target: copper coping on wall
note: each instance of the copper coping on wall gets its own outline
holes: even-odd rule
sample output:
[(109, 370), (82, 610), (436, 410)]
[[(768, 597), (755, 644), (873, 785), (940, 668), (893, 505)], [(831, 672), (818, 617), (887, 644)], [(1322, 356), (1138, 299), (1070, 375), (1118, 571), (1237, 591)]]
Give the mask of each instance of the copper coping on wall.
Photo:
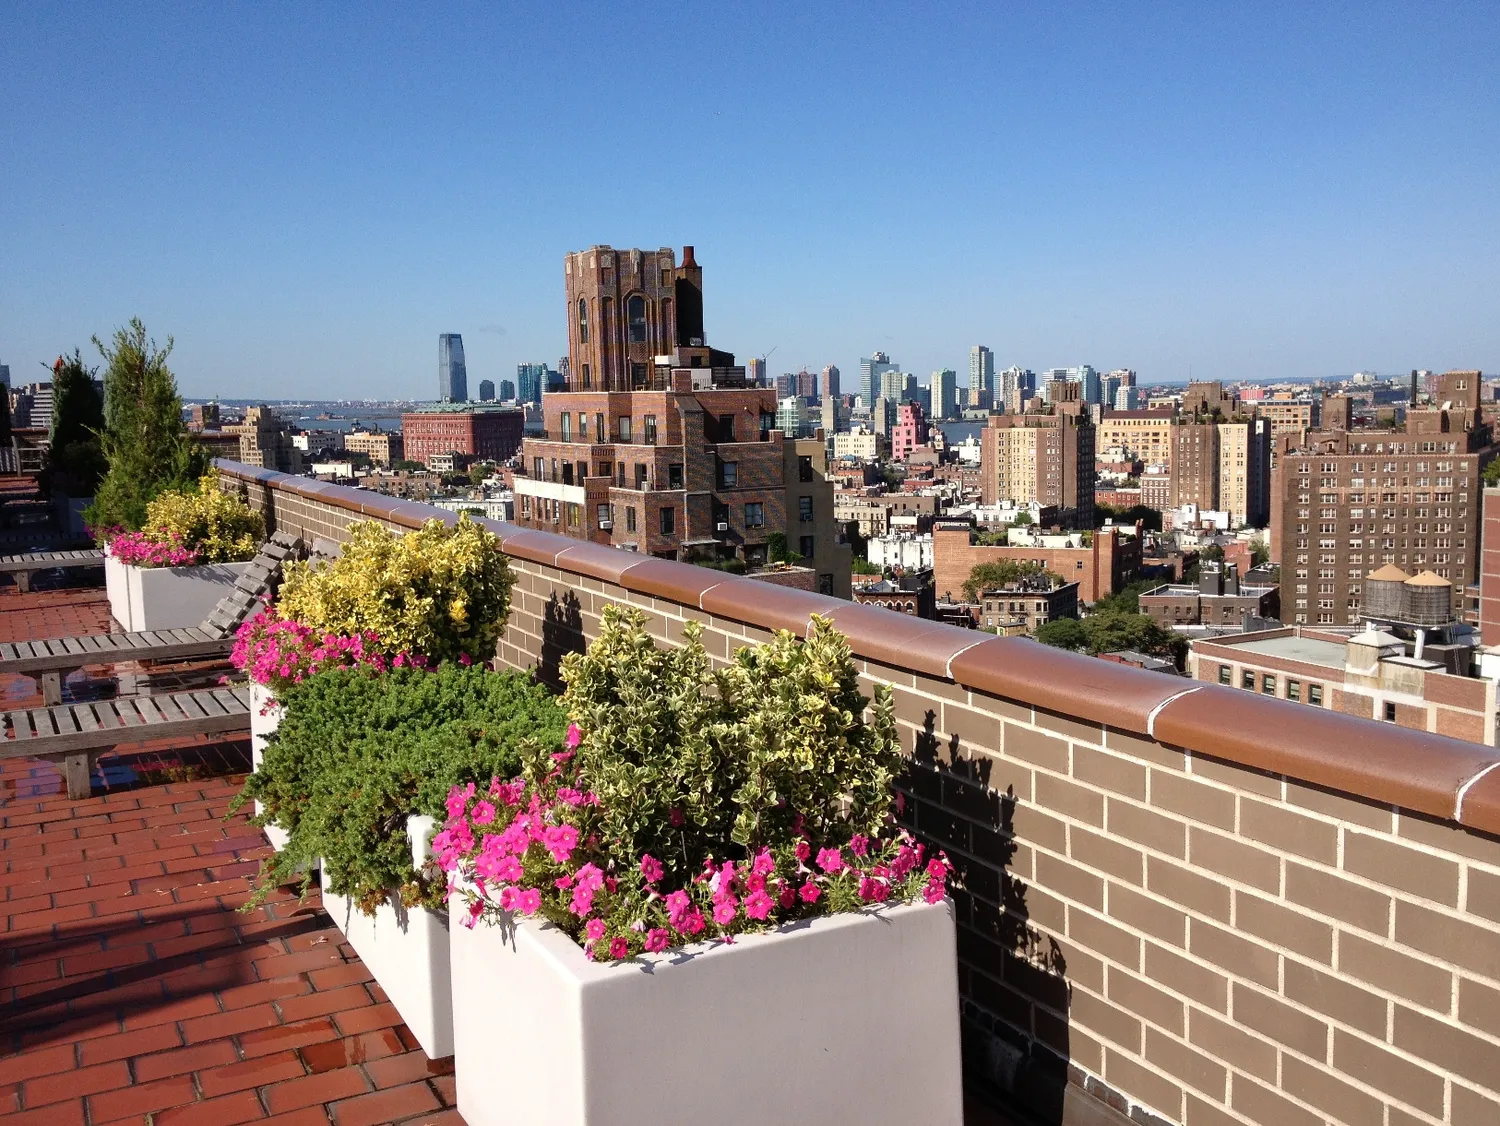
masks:
[[(833, 598), (494, 521), (477, 521), (501, 536), (506, 553), (750, 625), (806, 634), (812, 613), (831, 617), (861, 658), (948, 680), (966, 688), (1149, 737), (1201, 754), (1462, 823), (1483, 831), (1500, 834), (1500, 750), (1237, 690), (1149, 672), (1045, 646), (1025, 638), (999, 638)], [(215, 463), (223, 474), (414, 529), (433, 517), (452, 524), (456, 515), (425, 505), (220, 460)]]

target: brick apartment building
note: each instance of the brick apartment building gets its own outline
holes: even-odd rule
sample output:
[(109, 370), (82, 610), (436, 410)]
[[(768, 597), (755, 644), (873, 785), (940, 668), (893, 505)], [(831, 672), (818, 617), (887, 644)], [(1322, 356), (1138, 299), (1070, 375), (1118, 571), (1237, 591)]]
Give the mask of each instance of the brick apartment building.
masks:
[(1477, 618), (1482, 643), (1487, 646), (1500, 646), (1500, 488), (1487, 488), (1483, 491), (1482, 508), (1482, 551), (1479, 580), (1479, 602)]
[(732, 355), (703, 344), (701, 276), (690, 246), (679, 269), (670, 250), (651, 252), (596, 247), (565, 257), (570, 343), (568, 390), (542, 395), (544, 436), (525, 438), (515, 479), (516, 523), (665, 558), (767, 563), (769, 536), (784, 533), (791, 551), (807, 557), (820, 591), (849, 598), (850, 549), (840, 541), (823, 439), (791, 439), (775, 428), (775, 389), (750, 387)]
[(1409, 409), (1404, 430), (1312, 431), (1297, 445), (1286, 435), (1273, 474), (1274, 504), (1271, 545), (1281, 564), (1282, 620), (1295, 625), (1352, 625), (1360, 623), (1362, 577), (1386, 563), (1410, 572), (1428, 569), (1453, 584), (1454, 612), (1461, 615), (1465, 588), (1479, 576), (1481, 506), (1479, 473), (1495, 453), (1490, 428), (1479, 420), (1479, 371), (1457, 371), (1441, 376), (1437, 400), (1450, 408)]
[(1171, 410), (1105, 410), (1096, 428), (1096, 449), (1098, 453), (1119, 449), (1148, 465), (1171, 466), (1172, 429), (1174, 414)]
[(1101, 529), (1086, 537), (1081, 531), (1063, 535), (1038, 535), (1038, 545), (1016, 546), (983, 546), (972, 543), (972, 531), (967, 523), (937, 521), (934, 525), (934, 587), (941, 601), (961, 601), (963, 584), (977, 564), (1005, 560), (1038, 562), (1067, 581), (1078, 582), (1078, 598), (1090, 604), (1126, 586), (1139, 576), (1143, 551), (1138, 527), (1134, 535), (1121, 528)]
[(928, 438), (928, 426), (923, 410), (918, 403), (902, 403), (898, 409), (898, 419), (891, 432), (891, 456), (894, 461), (902, 462), (908, 459), (913, 450), (926, 445)]
[(1274, 398), (1255, 401), (1252, 408), (1255, 417), (1270, 422), (1273, 442), (1285, 435), (1291, 435), (1299, 444), (1305, 432), (1315, 426), (1314, 404), (1311, 399)]
[(1218, 424), (1211, 422), (1195, 422), (1180, 420), (1172, 427), (1171, 484), (1170, 507), (1177, 508), (1193, 503), (1206, 512), (1219, 510), (1219, 471), (1220, 437)]
[(1420, 730), (1491, 745), (1496, 743), (1496, 681), (1458, 673), (1441, 660), (1414, 658), (1410, 643), (1388, 633), (1367, 630), (1352, 636), (1298, 626), (1194, 642), (1188, 660), (1189, 675), (1196, 679)]
[(1082, 402), (1066, 400), (1054, 403), (1052, 413), (991, 414), (981, 436), (981, 497), (985, 506), (1011, 501), (1058, 506), (1066, 525), (1085, 529), (1093, 527), (1095, 439), (1093, 424)]
[(242, 423), (226, 425), (221, 428), (221, 435), (235, 435), (238, 441), (238, 460), (245, 464), (286, 473), (299, 474), (303, 471), (302, 451), (296, 448), (291, 434), (278, 414), (262, 404), (247, 408)]
[(980, 628), (992, 630), (1001, 636), (1020, 636), (1034, 633), (1040, 626), (1063, 617), (1075, 618), (1079, 616), (1078, 597), (1079, 583), (1075, 581), (1046, 581), (1027, 580), (980, 592), (977, 616)]
[(1242, 582), (1236, 564), (1227, 563), (1221, 567), (1211, 564), (1201, 564), (1198, 584), (1165, 584), (1141, 594), (1138, 600), (1140, 610), (1166, 629), (1182, 625), (1207, 625), (1239, 627), (1247, 614), (1254, 617), (1276, 619), (1279, 615), (1279, 586)]
[(346, 452), (366, 454), (375, 465), (389, 466), (393, 461), (404, 460), (403, 434), (374, 431), (352, 431), (344, 436), (344, 448)]
[(460, 454), (472, 460), (506, 461), (515, 455), (520, 446), (525, 424), (524, 412), (516, 408), (475, 404), (441, 404), (402, 414), (402, 442), (405, 458), (428, 465), (435, 455)]

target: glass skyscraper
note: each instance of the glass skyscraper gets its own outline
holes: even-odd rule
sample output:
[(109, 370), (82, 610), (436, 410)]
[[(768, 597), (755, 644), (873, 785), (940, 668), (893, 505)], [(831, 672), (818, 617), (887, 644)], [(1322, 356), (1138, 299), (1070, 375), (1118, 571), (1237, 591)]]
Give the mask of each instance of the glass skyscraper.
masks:
[(518, 379), (519, 401), (524, 404), (540, 405), (543, 392), (548, 390), (548, 369), (544, 363), (518, 363)]
[(439, 336), (439, 400), (450, 402), (468, 402), (466, 367), (461, 334), (446, 333)]

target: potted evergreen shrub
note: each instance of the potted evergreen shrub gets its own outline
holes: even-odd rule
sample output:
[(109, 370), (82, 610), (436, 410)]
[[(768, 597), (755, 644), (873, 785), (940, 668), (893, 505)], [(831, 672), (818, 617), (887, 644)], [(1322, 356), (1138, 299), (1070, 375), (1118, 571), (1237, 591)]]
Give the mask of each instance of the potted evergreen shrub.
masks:
[(107, 469), (99, 435), (104, 426), (102, 398), (94, 382), (95, 369), (86, 368), (76, 348), (72, 357), (59, 356), (52, 367), (53, 407), (47, 462), (50, 489), (57, 509), (59, 526), (67, 538), (80, 541), (88, 535), (83, 513), (93, 503), (96, 490)]
[(324, 669), (281, 691), (282, 719), (234, 808), (253, 798), (260, 803), (256, 821), (284, 831), (284, 848), (263, 863), (256, 903), (273, 887), (321, 868), (323, 905), (385, 991), (430, 1058), (453, 1054), (446, 879), (430, 858), (430, 840), (451, 787), (517, 771), (519, 743), (526, 738), (561, 740), (566, 722), (555, 698), (524, 674), (448, 663), (431, 671), (408, 666), (377, 673), (372, 665)]
[(730, 667), (715, 673), (691, 622), (680, 649), (658, 650), (637, 610), (608, 605), (595, 643), (565, 660), (565, 705), (573, 722), (562, 748), (522, 747), (522, 773), (453, 789), (433, 848), (449, 878), (458, 1109), (468, 1123), (629, 1124), (644, 1122), (762, 1122), (960, 1123), (961, 1117), (956, 951), (946, 856), (931, 855), (895, 826), (891, 781), (902, 763), (888, 689), (862, 697), (846, 640), (821, 618), (805, 643), (784, 632), (763, 647), (740, 649)]
[[(251, 678), (254, 770), (244, 792), (278, 852), (264, 870), (268, 883), (321, 867), (327, 908), (431, 1056), (451, 1055), (447, 918), (426, 896), (426, 883), (411, 874), (424, 863), (430, 834), (418, 820), (440, 805), (449, 781), (488, 776), (495, 763), (514, 763), (513, 744), (520, 733), (561, 732), (561, 712), (545, 693), (522, 678), (484, 670), (507, 616), (513, 576), (495, 535), (464, 517), (451, 527), (436, 520), (400, 537), (374, 521), (354, 524), (340, 557), (326, 564), (289, 566), (275, 605), (242, 626), (232, 658)], [(399, 781), (364, 786), (359, 779), (378, 776), (394, 770)], [(448, 748), (443, 754), (421, 750), (432, 745)]]
[(148, 503), (141, 531), (115, 531), (106, 541), (106, 588), (113, 616), (126, 631), (164, 630), (200, 626), (249, 566), (265, 535), (263, 518), (240, 499), (220, 491), (216, 474), (209, 472), (193, 488), (164, 491)]

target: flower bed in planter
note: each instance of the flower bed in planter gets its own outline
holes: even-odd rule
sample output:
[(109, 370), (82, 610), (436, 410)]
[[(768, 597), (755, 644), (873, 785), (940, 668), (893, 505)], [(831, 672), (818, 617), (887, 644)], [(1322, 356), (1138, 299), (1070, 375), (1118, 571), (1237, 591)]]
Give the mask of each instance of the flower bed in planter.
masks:
[[(432, 843), (453, 895), (455, 1035), (459, 1108), (471, 1126), (503, 1122), (626, 1123), (645, 1121), (959, 1122), (957, 955), (944, 855), (932, 855), (895, 825), (891, 779), (902, 762), (889, 689), (863, 698), (846, 640), (825, 619), (815, 618), (806, 643), (783, 631), (763, 647), (740, 649), (729, 668), (715, 672), (691, 622), (678, 649), (657, 650), (637, 609), (606, 605), (594, 644), (564, 660), (565, 704), (575, 721), (561, 750), (524, 743), (518, 777), (450, 791), (445, 826)], [(816, 1093), (795, 1081), (799, 1069), (815, 1068)]]
[[(323, 906), (385, 992), (429, 1058), (442, 1058), (455, 1054), (448, 915), (444, 913), (419, 904), (404, 906), (398, 893), (389, 893), (375, 908), (373, 915), (365, 912), (353, 896), (342, 896), (325, 888), (322, 894)], [(406, 830), (412, 845), (412, 868), (421, 871), (431, 854), (430, 841), (436, 826), (435, 818), (415, 814), (407, 819)], [(331, 883), (329, 865), (322, 863), (325, 884)]]
[(452, 958), (458, 1111), (471, 1126), (499, 1123), (557, 1126), (634, 1126), (639, 1123), (839, 1123), (956, 1126), (962, 1122), (959, 1025), (954, 926), (949, 903), (905, 905), (815, 918), (723, 943), (701, 943), (620, 963), (591, 961), (574, 940), (552, 925), (528, 918), (496, 926), (466, 927), (467, 907), (455, 897)]

